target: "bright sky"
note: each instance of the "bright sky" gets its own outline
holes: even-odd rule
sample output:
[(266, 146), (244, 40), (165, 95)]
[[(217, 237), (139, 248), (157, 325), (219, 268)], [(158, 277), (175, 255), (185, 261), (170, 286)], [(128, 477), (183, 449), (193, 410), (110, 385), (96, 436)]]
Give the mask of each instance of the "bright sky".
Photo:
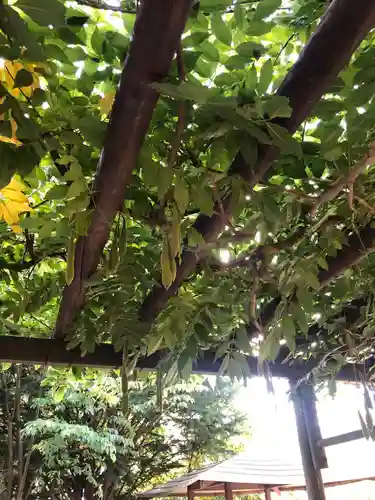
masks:
[[(260, 377), (254, 377), (248, 383), (247, 388), (241, 388), (235, 404), (249, 415), (252, 434), (252, 442), (257, 441), (270, 446), (277, 441), (281, 444), (297, 444), (297, 436), (296, 432), (294, 410), (288, 394), (289, 388), (287, 380), (283, 379), (273, 379), (274, 395), (268, 393), (264, 379)], [(364, 406), (363, 393), (359, 386), (337, 383), (337, 396), (333, 400), (326, 391), (318, 394), (318, 412), (323, 438), (359, 429), (360, 425), (358, 415), (358, 410), (363, 411)]]

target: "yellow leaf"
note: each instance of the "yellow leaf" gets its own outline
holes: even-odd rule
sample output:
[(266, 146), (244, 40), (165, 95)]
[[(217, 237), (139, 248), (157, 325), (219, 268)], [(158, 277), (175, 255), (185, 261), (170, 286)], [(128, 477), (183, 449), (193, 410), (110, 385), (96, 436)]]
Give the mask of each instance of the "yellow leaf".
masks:
[(15, 138), (11, 138), (4, 136), (0, 136), (0, 141), (3, 142), (15, 144), (16, 146), (20, 146), (22, 143)]
[(173, 271), (170, 267), (170, 261), (169, 252), (170, 254), (168, 237), (165, 236), (163, 244), (163, 249), (161, 255), (161, 262), (162, 282), (163, 286), (168, 289), (172, 283), (174, 279), (173, 275)]
[(20, 226), (16, 225), (12, 225), (11, 227), (14, 232), (19, 234), (22, 233), (22, 230)]
[(101, 111), (103, 115), (108, 115), (111, 110), (112, 106), (114, 100), (115, 92), (108, 92), (108, 93), (104, 95), (98, 104)]
[[(40, 79), (39, 75), (35, 72), (35, 68), (42, 65), (33, 64), (16, 61), (10, 61), (6, 60), (3, 64), (3, 68), (1, 68), (0, 73), (0, 79), (5, 85), (8, 91), (12, 96), (16, 97), (23, 96), (27, 97), (31, 97), (33, 90), (40, 87)], [(31, 73), (33, 77), (33, 83), (29, 86), (18, 88), (13, 88), (15, 79), (18, 71), (24, 69)]]
[(74, 267), (75, 249), (76, 243), (75, 239), (72, 235), (69, 240), (68, 250), (67, 255), (66, 279), (67, 286), (68, 285), (70, 285), (74, 278)]
[(32, 209), (29, 204), (27, 196), (21, 191), (26, 188), (23, 183), (15, 176), (14, 176), (9, 184), (0, 191), (0, 219), (2, 219), (16, 232), (20, 232), (21, 228), (17, 225), (19, 221), (21, 213), (31, 211)]

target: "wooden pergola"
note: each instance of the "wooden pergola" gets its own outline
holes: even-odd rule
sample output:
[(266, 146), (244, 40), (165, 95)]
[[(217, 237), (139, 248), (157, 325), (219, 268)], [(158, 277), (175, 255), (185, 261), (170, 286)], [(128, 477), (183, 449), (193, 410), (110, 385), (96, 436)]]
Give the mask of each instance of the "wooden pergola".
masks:
[[(93, 210), (87, 235), (79, 238), (76, 245), (74, 263), (74, 279), (65, 289), (53, 334), (51, 339), (0, 336), (0, 361), (45, 364), (80, 365), (102, 367), (117, 367), (121, 365), (121, 356), (108, 344), (98, 345), (95, 351), (82, 357), (79, 349), (67, 350), (65, 339), (85, 302), (85, 283), (95, 272), (108, 237), (112, 221), (124, 199), (126, 187), (133, 171), (159, 95), (152, 87), (153, 83), (162, 81), (166, 77), (180, 41), (191, 6), (191, 0), (143, 0), (135, 24), (134, 31), (108, 127), (93, 189)], [(293, 134), (308, 116), (340, 72), (348, 63), (353, 53), (375, 24), (375, 1), (365, 0), (334, 0), (295, 64), (278, 89), (278, 95), (287, 97), (292, 109), (291, 117), (277, 122)], [(315, 362), (294, 361), (287, 359), (288, 352), (284, 350), (269, 368), (271, 375), (289, 378), (293, 388), (299, 438), (309, 500), (325, 500), (321, 471), (327, 465), (321, 438), (312, 389), (308, 382), (298, 383), (314, 368)], [(351, 236), (348, 245), (327, 261), (327, 269), (322, 270), (318, 277), (321, 285), (327, 284), (363, 258), (374, 246), (375, 230), (369, 225)], [(177, 294), (184, 280), (194, 271), (197, 264), (196, 254), (184, 249), (177, 270), (176, 279), (168, 289), (159, 285), (150, 290), (140, 309), (140, 318), (149, 325), (165, 307), (169, 298)], [(278, 155), (278, 149), (264, 144), (258, 153), (257, 164), (250, 170), (239, 152), (228, 170), (229, 174), (239, 176), (251, 186), (260, 181)], [(207, 242), (215, 241), (230, 217), (230, 199), (218, 201), (219, 205), (211, 217), (199, 215), (194, 226)], [(204, 373), (218, 373), (221, 363), (212, 352), (206, 350), (194, 364), (194, 371)], [(356, 381), (373, 365), (371, 359), (363, 365), (349, 364), (343, 367), (337, 375), (338, 380)], [(137, 362), (140, 369), (155, 369), (165, 356), (165, 352), (158, 352)], [(280, 299), (276, 297), (261, 314), (261, 322), (264, 326), (272, 319)], [(310, 329), (306, 339), (297, 339), (297, 343), (312, 342), (319, 334), (323, 339), (327, 332), (315, 325)], [(249, 373), (259, 374), (259, 365), (257, 357), (248, 357)], [(253, 325), (248, 325), (248, 336), (252, 337), (257, 328)]]

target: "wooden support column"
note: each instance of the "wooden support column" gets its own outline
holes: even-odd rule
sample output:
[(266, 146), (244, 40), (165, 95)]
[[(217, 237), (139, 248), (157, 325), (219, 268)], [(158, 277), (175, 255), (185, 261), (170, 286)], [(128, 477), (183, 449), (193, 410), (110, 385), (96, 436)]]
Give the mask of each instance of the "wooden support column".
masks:
[(194, 485), (189, 485), (191, 486), (188, 486), (187, 490), (188, 496), (188, 500), (193, 500), (194, 498)]
[(232, 483), (224, 483), (225, 500), (233, 500), (233, 494)]
[(300, 390), (306, 427), (307, 431), (313, 460), (316, 469), (321, 469), (328, 468), (328, 463), (324, 447), (322, 445), (322, 436), (318, 418), (315, 394), (312, 385), (308, 384), (302, 384), (299, 390)]
[(265, 496), (265, 500), (272, 500), (272, 496), (271, 489), (270, 489), (266, 487), (265, 486), (264, 492)]
[[(305, 392), (305, 383), (301, 383), (298, 387), (292, 386), (293, 401), (296, 418), (297, 430), (300, 449), (305, 478), (308, 500), (326, 500), (324, 486), (320, 469), (315, 467), (306, 423), (308, 416), (305, 412), (303, 403)], [(306, 389), (307, 395), (308, 393), (308, 389)]]

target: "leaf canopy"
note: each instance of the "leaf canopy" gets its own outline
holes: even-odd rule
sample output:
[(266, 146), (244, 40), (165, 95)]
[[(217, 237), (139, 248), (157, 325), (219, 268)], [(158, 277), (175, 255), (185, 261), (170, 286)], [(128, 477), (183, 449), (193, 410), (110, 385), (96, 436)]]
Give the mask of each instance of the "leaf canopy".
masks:
[[(215, 348), (233, 377), (246, 377), (245, 355), (267, 351), (265, 358), (276, 355), (283, 340), (296, 357), (320, 357), (340, 350), (346, 358), (353, 358), (341, 325), (355, 337), (356, 357), (365, 358), (372, 347), (373, 336), (362, 334), (362, 327), (373, 328), (374, 244), (374, 162), (369, 153), (374, 137), (374, 34), (370, 32), (306, 120), (291, 135), (283, 125), (293, 114), (289, 100), (276, 91), (307, 43), (325, 8), (320, 0), (246, 2), (219, 0), (201, 0), (192, 11), (167, 80), (152, 86), (161, 94), (122, 204), (113, 222), (98, 268), (85, 282), (86, 304), (68, 336), (69, 347), (80, 345), (83, 352), (92, 352), (99, 342), (111, 342), (121, 351), (127, 338), (132, 355), (167, 348), (185, 373), (199, 352)], [(77, 266), (76, 242), (90, 231), (94, 179), (122, 68), (131, 43), (135, 15), (131, 8), (126, 12), (90, 8), (83, 2), (20, 0), (0, 7), (0, 150), (2, 194), (14, 175), (23, 180), (22, 203), (11, 218), (1, 208), (0, 313), (3, 333), (50, 337), (53, 330), (64, 286), (74, 279)], [(239, 150), (252, 172), (264, 147), (271, 147), (281, 152), (271, 169), (251, 187), (229, 169)], [(141, 314), (146, 301), (155, 299), (154, 294), (164, 287), (171, 293), (166, 306), (150, 325)], [(198, 214), (216, 217), (224, 226), (218, 238), (203, 235), (196, 222)], [(198, 265), (178, 290), (175, 280), (186, 259)], [(353, 323), (342, 310), (353, 298), (362, 300)], [(275, 303), (271, 318), (262, 312)], [(365, 164), (352, 179), (352, 171), (365, 160)], [(10, 226), (18, 222), (21, 230), (16, 235)], [(248, 352), (244, 351), (244, 331), (249, 341)]]

